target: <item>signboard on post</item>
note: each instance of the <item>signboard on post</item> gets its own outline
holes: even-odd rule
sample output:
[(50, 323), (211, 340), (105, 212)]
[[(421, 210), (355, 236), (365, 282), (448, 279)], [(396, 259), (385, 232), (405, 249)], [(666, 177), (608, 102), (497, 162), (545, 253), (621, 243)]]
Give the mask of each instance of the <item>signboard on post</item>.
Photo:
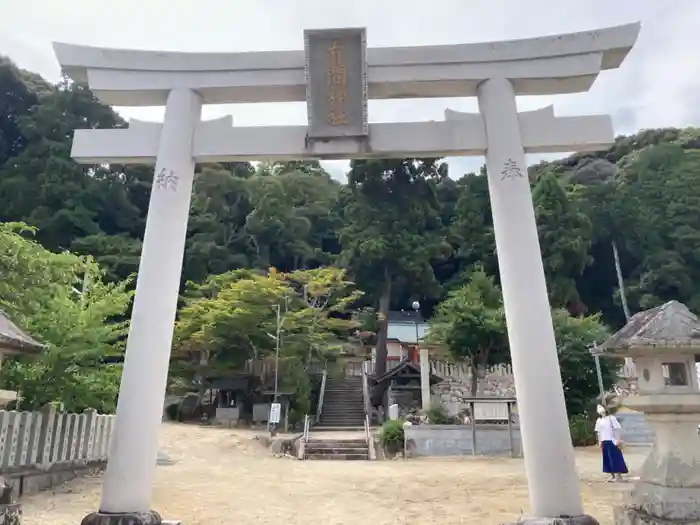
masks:
[(306, 66), (306, 98), (309, 127), (308, 139), (323, 139), (364, 137), (368, 135), (367, 105), (367, 91), (366, 30), (362, 28), (347, 28), (345, 29), (309, 30), (304, 31)]
[(270, 409), (269, 424), (279, 424), (281, 416), (281, 403), (272, 403)]

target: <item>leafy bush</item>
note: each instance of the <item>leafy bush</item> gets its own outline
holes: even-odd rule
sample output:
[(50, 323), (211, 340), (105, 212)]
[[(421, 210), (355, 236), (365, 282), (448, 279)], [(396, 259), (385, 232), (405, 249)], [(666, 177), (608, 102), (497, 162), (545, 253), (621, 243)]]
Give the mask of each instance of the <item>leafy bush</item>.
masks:
[(439, 425), (448, 424), (449, 422), (449, 417), (445, 408), (442, 404), (436, 404), (427, 409), (425, 413), (428, 419), (429, 424)]
[(403, 424), (403, 420), (389, 420), (384, 422), (380, 430), (379, 437), (380, 444), (387, 450), (396, 452), (404, 448), (404, 440), (405, 440)]
[(587, 414), (573, 415), (569, 420), (569, 426), (572, 440), (574, 447), (581, 447), (594, 445), (597, 441), (594, 429), (595, 423)]

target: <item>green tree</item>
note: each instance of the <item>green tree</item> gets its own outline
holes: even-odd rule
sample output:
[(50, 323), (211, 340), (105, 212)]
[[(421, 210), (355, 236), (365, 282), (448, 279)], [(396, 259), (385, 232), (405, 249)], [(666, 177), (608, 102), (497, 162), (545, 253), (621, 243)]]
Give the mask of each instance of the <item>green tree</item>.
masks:
[[(203, 282), (210, 275), (223, 274), (234, 269), (251, 267), (253, 263), (253, 252), (245, 229), (247, 217), (254, 209), (249, 189), (251, 173), (241, 167), (231, 170), (222, 165), (208, 165), (203, 167), (195, 180), (185, 253), (183, 278), (187, 281)], [(243, 176), (238, 175), (242, 170)]]
[(376, 352), (376, 374), (381, 375), (386, 369), (386, 345), (387, 317), (393, 292), (408, 288), (415, 294), (436, 295), (439, 288), (430, 263), (450, 250), (445, 240), (434, 186), (446, 171), (436, 159), (400, 159), (396, 160), (372, 160), (352, 161), (349, 176), (349, 190), (344, 197), (344, 225), (340, 234), (343, 251), (342, 260), (351, 270), (356, 281), (365, 290), (378, 290), (371, 298), (379, 302), (378, 314), (380, 323)]
[(4, 276), (0, 291), (0, 307), (34, 337), (46, 345), (46, 349), (40, 356), (29, 359), (19, 358), (10, 360), (3, 366), (0, 377), (6, 388), (20, 391), (22, 408), (32, 410), (54, 401), (62, 402), (68, 411), (81, 411), (87, 408), (95, 408), (104, 412), (114, 410), (121, 368), (102, 364), (102, 357), (121, 353), (127, 325), (123, 320), (131, 299), (131, 293), (127, 289), (129, 282), (111, 283), (103, 281), (103, 272), (92, 259), (84, 259), (68, 252), (57, 254), (51, 253), (32, 240), (24, 236), (33, 232), (24, 224), (0, 224), (0, 272)]
[(438, 305), (436, 314), (432, 320), (428, 338), (429, 342), (445, 347), (454, 359), (468, 361), (471, 369), (471, 395), (476, 396), (479, 378), (483, 376), (487, 366), (507, 362), (509, 358), (507, 336), (501, 292), (492, 278), (485, 273), (480, 267), (471, 272), (468, 283), (450, 292), (445, 300)]
[(480, 174), (468, 174), (461, 178), (457, 185), (458, 197), (448, 224), (449, 239), (453, 247), (453, 256), (449, 259), (452, 263), (452, 277), (447, 283), (447, 287), (460, 286), (466, 282), (474, 265), (481, 265), (486, 272), (493, 275), (497, 275), (497, 265), (495, 241), (488, 189), (488, 181), (484, 168)]
[(568, 308), (574, 312), (586, 311), (581, 304), (576, 284), (576, 278), (580, 276), (591, 260), (589, 253), (592, 240), (592, 229), (591, 222), (583, 211), (576, 187), (565, 188), (560, 182), (557, 173), (550, 172), (539, 178), (533, 189), (533, 198), (541, 248), (551, 303), (555, 306)]
[(311, 352), (319, 359), (324, 359), (325, 354), (337, 350), (338, 342), (348, 337), (357, 324), (346, 314), (350, 305), (360, 294), (346, 278), (343, 271), (335, 268), (322, 268), (314, 270), (299, 271), (288, 274), (271, 271), (265, 274), (239, 270), (211, 278), (201, 285), (192, 284), (176, 325), (175, 359), (185, 363), (180, 373), (191, 374), (197, 382), (204, 374), (214, 371), (240, 370), (247, 360), (264, 358), (274, 353), (277, 324), (276, 308), (281, 307), (283, 333), (280, 358), (299, 363), (307, 363)]
[[(585, 414), (589, 411), (591, 404), (600, 393), (594, 359), (590, 353), (590, 348), (596, 344), (601, 343), (608, 337), (609, 333), (606, 328), (600, 321), (600, 315), (581, 317), (572, 316), (564, 309), (554, 309), (552, 314), (567, 411), (570, 418), (576, 416)], [(605, 387), (610, 388), (617, 380), (618, 361), (605, 359), (601, 361), (601, 368)]]

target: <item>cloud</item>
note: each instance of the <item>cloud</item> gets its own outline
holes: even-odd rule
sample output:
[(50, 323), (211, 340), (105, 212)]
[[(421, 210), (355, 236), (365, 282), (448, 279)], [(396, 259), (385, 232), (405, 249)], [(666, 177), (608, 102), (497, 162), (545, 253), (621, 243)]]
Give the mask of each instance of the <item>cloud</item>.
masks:
[[(700, 125), (700, 108), (696, 103), (700, 85), (700, 61), (695, 60), (700, 41), (700, 1), (678, 0), (663, 3), (656, 0), (590, 0), (583, 2), (576, 0), (432, 0), (428, 2), (357, 0), (350, 2), (331, 2), (319, 0), (224, 2), (213, 0), (177, 4), (164, 0), (124, 0), (112, 3), (77, 0), (50, 3), (45, 0), (25, 0), (4, 11), (0, 24), (0, 53), (8, 55), (20, 65), (56, 81), (60, 73), (50, 48), (53, 40), (97, 46), (188, 51), (230, 51), (300, 49), (303, 45), (303, 28), (367, 26), (369, 46), (449, 44), (521, 38), (604, 27), (642, 20), (643, 26), (638, 44), (620, 70), (603, 73), (589, 93), (553, 97), (525, 97), (519, 100), (520, 110), (533, 109), (554, 103), (557, 115), (611, 113), (617, 133), (630, 133), (645, 127)], [(370, 120), (375, 122), (441, 119), (445, 108), (477, 112), (475, 99), (451, 99), (370, 101)], [(304, 124), (306, 113), (303, 103), (206, 107), (205, 119), (231, 113), (238, 125)], [(163, 108), (117, 108), (124, 116), (157, 121), (162, 118)], [(452, 175), (478, 169), (484, 159), (449, 159)], [(325, 164), (337, 176), (341, 177), (347, 163), (341, 161)]]

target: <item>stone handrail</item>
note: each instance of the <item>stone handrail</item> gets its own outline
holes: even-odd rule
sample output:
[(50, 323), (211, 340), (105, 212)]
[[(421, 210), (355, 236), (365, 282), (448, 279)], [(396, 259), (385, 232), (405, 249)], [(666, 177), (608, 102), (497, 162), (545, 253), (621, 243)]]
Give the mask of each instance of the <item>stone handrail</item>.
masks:
[(371, 422), (372, 411), (368, 378), (368, 370), (371, 364), (371, 361), (363, 361), (361, 369), (362, 373), (362, 386), (364, 409), (366, 418)]
[(325, 392), (327, 380), (327, 371), (328, 370), (324, 369), (322, 374), (322, 378), (316, 415), (316, 422), (319, 422), (322, 414), (323, 402), (324, 402)]

